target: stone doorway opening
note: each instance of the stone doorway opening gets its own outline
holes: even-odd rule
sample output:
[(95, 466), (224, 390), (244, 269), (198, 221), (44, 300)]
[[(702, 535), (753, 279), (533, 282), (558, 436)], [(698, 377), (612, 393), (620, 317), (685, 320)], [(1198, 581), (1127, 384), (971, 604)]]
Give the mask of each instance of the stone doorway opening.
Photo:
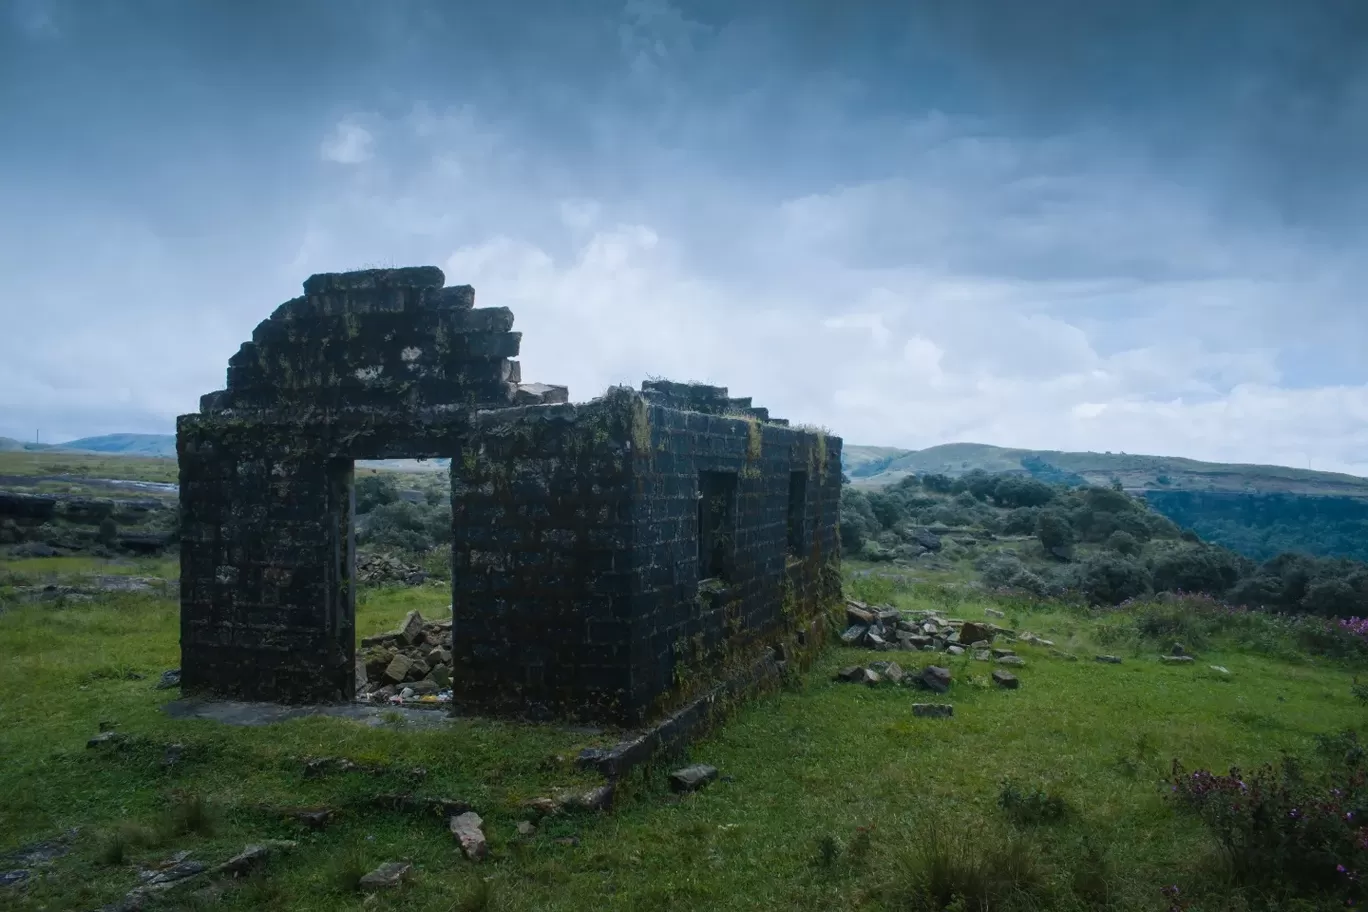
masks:
[[(366, 617), (358, 626), (355, 656), (356, 699), (362, 703), (440, 708), (450, 706), (452, 661), (453, 523), (449, 459), (360, 460), (353, 463), (350, 496), (350, 526), (342, 578), (350, 580), (353, 614), (359, 605)], [(376, 612), (388, 622), (376, 629)]]

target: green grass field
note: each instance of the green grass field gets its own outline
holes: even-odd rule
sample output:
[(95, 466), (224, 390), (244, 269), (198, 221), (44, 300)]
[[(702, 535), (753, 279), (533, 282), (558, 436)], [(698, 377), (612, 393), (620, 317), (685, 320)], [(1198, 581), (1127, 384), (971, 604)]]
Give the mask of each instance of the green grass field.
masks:
[[(1071, 663), (1024, 644), (1017, 692), (988, 687), (990, 664), (954, 659), (953, 719), (914, 719), (909, 704), (938, 697), (831, 681), (837, 667), (891, 657), (920, 668), (930, 657), (832, 648), (798, 685), (751, 702), (691, 750), (690, 759), (717, 765), (725, 778), (682, 800), (671, 796), (659, 769), (627, 782), (614, 813), (553, 818), (532, 837), (518, 837), (519, 801), (591, 780), (557, 759), (605, 739), (558, 728), (469, 720), (433, 727), (314, 719), (250, 728), (169, 719), (159, 708), (178, 693), (153, 688), (160, 671), (177, 665), (177, 606), (172, 598), (113, 596), (74, 606), (2, 604), (0, 631), (0, 852), (80, 826), (72, 852), (24, 887), (0, 888), (0, 907), (28, 910), (93, 909), (116, 899), (138, 882), (137, 865), (187, 850), (210, 865), (265, 839), (297, 839), (298, 848), (219, 896), (176, 894), (166, 908), (287, 909), (696, 909), (921, 909), (916, 885), (936, 876), (1006, 883), (988, 908), (1077, 909), (1166, 909), (1160, 888), (1173, 883), (1202, 899), (1193, 909), (1246, 908), (1228, 899), (1214, 845), (1200, 824), (1168, 807), (1163, 783), (1172, 759), (1218, 769), (1275, 760), (1283, 750), (1309, 753), (1316, 735), (1358, 726), (1365, 711), (1349, 693), (1355, 667), (1259, 645), (1249, 630), (1192, 627), (1197, 663), (1167, 667), (1125, 614), (1098, 617), (1068, 606), (1010, 607), (1004, 623), (1050, 638), (1082, 659)], [(366, 808), (368, 796), (403, 791), (470, 801), (484, 818), (493, 854), (483, 865), (464, 861), (440, 819)], [(450, 600), (443, 587), (365, 591), (358, 609), (358, 635), (389, 629), (412, 606), (436, 615)], [(1019, 827), (996, 804), (1004, 778), (1038, 786), (1068, 802), (1062, 822)], [(901, 589), (864, 579), (851, 588), (894, 598), (905, 607), (940, 605), (952, 616), (978, 619), (991, 604), (940, 586)], [(399, 858), (415, 863), (410, 884), (368, 902), (351, 888), (358, 873)], [(390, 768), (304, 780), (301, 763), (308, 756), (336, 756)], [(320, 832), (307, 831), (282, 812), (307, 805), (338, 808), (337, 821)], [(27, 560), (3, 566), (12, 578), (92, 569)], [(102, 720), (130, 738), (124, 749), (87, 749)], [(161, 765), (167, 743), (184, 744), (183, 760), (169, 769)], [(1105, 666), (1089, 660), (1095, 652), (1119, 653), (1125, 663)]]
[(67, 475), (83, 477), (171, 483), (178, 482), (178, 464), (176, 458), (136, 457), (114, 455), (67, 453), (39, 451), (0, 451), (0, 475), (31, 476)]

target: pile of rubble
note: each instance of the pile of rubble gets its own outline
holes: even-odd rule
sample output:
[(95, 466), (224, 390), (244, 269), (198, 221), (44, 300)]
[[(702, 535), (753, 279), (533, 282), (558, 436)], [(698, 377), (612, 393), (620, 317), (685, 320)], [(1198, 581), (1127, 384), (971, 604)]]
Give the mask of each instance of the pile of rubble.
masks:
[[(878, 608), (849, 599), (846, 606), (849, 625), (840, 637), (846, 645), (884, 651), (930, 652), (953, 656), (970, 655), (972, 659), (1003, 666), (992, 671), (992, 680), (1003, 689), (1016, 689), (1020, 682), (1007, 667), (1023, 667), (1026, 661), (1006, 646), (1020, 641), (1053, 648), (1054, 642), (1026, 633), (1019, 633), (986, 621), (972, 621), (944, 617), (934, 610), (902, 611), (891, 608)], [(838, 680), (875, 686), (886, 682), (898, 686), (909, 686), (943, 694), (949, 690), (952, 677), (949, 668), (933, 665), (917, 670), (905, 670), (895, 661), (877, 661), (868, 665), (843, 667), (837, 674)], [(948, 707), (930, 704), (916, 707), (918, 714), (951, 713)], [(1001, 617), (1001, 612), (986, 609), (990, 616)]]
[(379, 585), (387, 583), (402, 583), (408, 585), (419, 585), (427, 579), (427, 573), (419, 568), (405, 563), (390, 555), (368, 554), (357, 554), (355, 570), (356, 579), (363, 585)]
[(409, 612), (399, 629), (388, 633), (363, 638), (356, 660), (358, 699), (364, 702), (406, 704), (442, 704), (450, 702), (451, 634), (451, 619), (425, 622), (420, 613), (415, 610)]
[[(845, 645), (883, 651), (890, 650), (941, 652), (957, 656), (971, 650), (975, 652), (1009, 652), (992, 648), (999, 638), (1053, 647), (1054, 642), (1026, 633), (1019, 633), (986, 621), (971, 621), (945, 617), (933, 610), (904, 611), (892, 608), (877, 608), (855, 600), (846, 600), (848, 628), (840, 636)], [(1001, 613), (987, 608), (989, 616), (1001, 617)]]

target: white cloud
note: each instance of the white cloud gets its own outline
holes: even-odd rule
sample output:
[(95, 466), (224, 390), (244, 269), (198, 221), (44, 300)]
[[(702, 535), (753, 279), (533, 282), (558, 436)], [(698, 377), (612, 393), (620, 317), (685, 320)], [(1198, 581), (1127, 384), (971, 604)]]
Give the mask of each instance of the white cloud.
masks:
[(332, 133), (322, 141), (320, 148), (320, 154), (324, 160), (340, 164), (356, 165), (369, 161), (373, 155), (374, 137), (369, 130), (354, 119), (346, 118), (339, 122)]

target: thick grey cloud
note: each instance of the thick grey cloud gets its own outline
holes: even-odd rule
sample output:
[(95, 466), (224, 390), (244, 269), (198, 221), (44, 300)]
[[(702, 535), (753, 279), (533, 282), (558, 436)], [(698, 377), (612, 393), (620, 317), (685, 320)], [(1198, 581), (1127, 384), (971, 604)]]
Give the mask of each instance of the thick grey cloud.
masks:
[(723, 383), (791, 418), (825, 424), (852, 441), (921, 446), (963, 438), (1019, 446), (1156, 452), (1368, 471), (1368, 324), (1361, 304), (1368, 183), (1358, 171), (1368, 149), (1368, 24), (1356, 2), (1131, 4), (1052, 0), (1042, 3), (827, 3), (615, 2), (461, 5), (435, 3), (23, 0), (0, 23), (0, 112), (11, 139), (0, 145), (0, 435), (162, 431), (204, 391), (220, 386), (227, 355), (308, 273), (383, 264), (438, 263), (487, 303), (513, 306), (524, 337), (524, 375), (569, 385), (577, 398), (653, 374)]

